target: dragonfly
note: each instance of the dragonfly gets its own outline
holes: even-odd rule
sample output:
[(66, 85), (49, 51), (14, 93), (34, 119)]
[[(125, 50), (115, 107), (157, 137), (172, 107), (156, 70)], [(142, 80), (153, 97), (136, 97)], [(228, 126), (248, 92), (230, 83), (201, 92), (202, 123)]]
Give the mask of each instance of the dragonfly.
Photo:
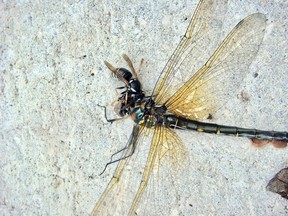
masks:
[[(120, 117), (108, 120), (105, 109), (105, 119), (110, 123), (130, 117), (134, 122), (132, 132), (126, 146), (112, 155), (110, 162), (106, 164), (105, 170), (109, 164), (119, 162), (110, 181), (93, 210), (92, 215), (139, 215), (143, 194), (152, 192), (146, 190), (151, 181), (151, 176), (160, 172), (162, 166), (172, 166), (174, 170), (182, 169), (182, 165), (187, 159), (187, 150), (176, 131), (183, 130), (189, 130), (214, 134), (230, 135), (250, 139), (254, 146), (261, 147), (270, 143), (275, 147), (282, 148), (287, 147), (288, 137), (288, 132), (268, 131), (221, 125), (209, 122), (215, 113), (225, 105), (230, 98), (234, 96), (259, 49), (265, 32), (266, 24), (266, 17), (261, 13), (254, 13), (241, 20), (221, 42), (217, 39), (222, 25), (221, 16), (226, 12), (227, 1), (219, 0), (201, 0), (198, 4), (186, 31), (183, 37), (157, 79), (155, 87), (150, 95), (145, 95), (138, 75), (143, 63), (143, 59), (137, 72), (127, 54), (123, 56), (130, 70), (123, 68), (116, 68), (105, 60), (105, 64), (112, 73), (125, 84), (114, 108)], [(138, 149), (145, 144), (149, 146), (145, 159), (139, 182), (136, 184), (133, 178), (136, 170), (131, 171), (132, 158), (138, 157)], [(159, 211), (153, 214), (160, 215)]]

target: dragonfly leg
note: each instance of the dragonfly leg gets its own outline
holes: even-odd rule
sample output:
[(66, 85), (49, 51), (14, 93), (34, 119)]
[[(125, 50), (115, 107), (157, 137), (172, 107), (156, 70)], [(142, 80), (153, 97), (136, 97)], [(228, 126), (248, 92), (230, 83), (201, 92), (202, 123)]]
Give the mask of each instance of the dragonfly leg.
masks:
[(106, 164), (103, 170), (99, 175), (99, 176), (103, 174), (108, 166), (111, 164), (112, 164), (125, 159), (133, 155), (135, 151), (136, 145), (135, 147), (133, 144), (132, 149), (131, 153), (130, 153), (127, 155), (118, 159), (114, 160), (112, 160), (114, 155), (118, 154), (123, 151), (127, 149), (128, 149), (129, 146), (125, 146), (125, 147), (119, 150), (111, 155), (110, 162), (106, 163)]
[(98, 106), (104, 108), (104, 115), (107, 122), (114, 123), (112, 122), (125, 119), (129, 116), (119, 118), (109, 119), (107, 117), (107, 113), (106, 106), (104, 106), (97, 104)]

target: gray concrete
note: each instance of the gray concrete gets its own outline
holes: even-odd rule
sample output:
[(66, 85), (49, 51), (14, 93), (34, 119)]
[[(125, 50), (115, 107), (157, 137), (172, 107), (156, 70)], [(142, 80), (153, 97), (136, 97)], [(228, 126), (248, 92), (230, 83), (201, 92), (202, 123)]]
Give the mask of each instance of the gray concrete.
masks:
[[(115, 151), (124, 146), (129, 136), (133, 124), (131, 120), (121, 121), (111, 125), (105, 122), (102, 110), (96, 104), (109, 105), (109, 117), (114, 115), (111, 104), (116, 96), (114, 88), (122, 84), (111, 76), (102, 61), (107, 60), (117, 66), (126, 66), (120, 55), (127, 53), (137, 66), (142, 57), (146, 62), (139, 76), (147, 92), (151, 91), (158, 75), (184, 33), (198, 0), (170, 2), (160, 1), (115, 1), (51, 1), (5, 1), (0, 3), (1, 54), (0, 59), (1, 110), (0, 163), (0, 215), (88, 215), (112, 176), (115, 166), (110, 166), (102, 176), (98, 175)], [(161, 199), (161, 204), (150, 203), (148, 198), (140, 205), (159, 216), (166, 210), (172, 215), (288, 215), (288, 203), (278, 195), (266, 191), (265, 187), (269, 180), (281, 169), (288, 166), (287, 149), (281, 150), (270, 147), (259, 149), (251, 148), (249, 140), (185, 132), (179, 133), (189, 153), (190, 163), (182, 174), (171, 178), (177, 181), (176, 204), (172, 204), (165, 198)], [(287, 97), (288, 77), (288, 43), (287, 39), (288, 1), (276, 2), (272, 0), (229, 1), (223, 33), (224, 36), (245, 16), (258, 11), (266, 14), (268, 20), (266, 33), (259, 53), (245, 79), (237, 97), (231, 99), (223, 111), (216, 116), (215, 122), (262, 129), (288, 130), (288, 101)], [(241, 90), (248, 100), (241, 100)], [(252, 77), (255, 72), (259, 74), (256, 78)], [(166, 192), (162, 191), (164, 198)]]

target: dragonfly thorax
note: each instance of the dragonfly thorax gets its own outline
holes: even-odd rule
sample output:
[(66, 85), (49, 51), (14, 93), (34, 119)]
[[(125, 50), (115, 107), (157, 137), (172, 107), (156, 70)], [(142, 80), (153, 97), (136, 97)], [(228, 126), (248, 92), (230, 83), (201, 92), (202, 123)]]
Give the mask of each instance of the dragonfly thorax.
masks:
[(154, 126), (163, 124), (165, 117), (164, 119), (164, 114), (167, 110), (165, 106), (158, 106), (160, 107), (155, 106), (155, 102), (149, 98), (148, 100), (142, 99), (144, 100), (138, 100), (136, 103), (135, 108), (131, 111), (130, 115), (133, 121), (137, 124), (142, 125), (140, 124), (145, 124), (145, 126), (149, 128)]

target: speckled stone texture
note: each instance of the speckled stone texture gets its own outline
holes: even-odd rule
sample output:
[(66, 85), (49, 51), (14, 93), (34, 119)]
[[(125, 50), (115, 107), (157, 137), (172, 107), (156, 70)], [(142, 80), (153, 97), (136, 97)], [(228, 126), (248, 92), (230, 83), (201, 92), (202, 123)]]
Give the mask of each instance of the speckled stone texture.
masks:
[[(183, 35), (199, 0), (181, 1), (103, 1), (0, 1), (0, 8), (0, 157), (0, 215), (89, 215), (113, 174), (115, 164), (108, 167), (103, 175), (99, 175), (112, 154), (124, 147), (130, 135), (133, 124), (129, 119), (110, 124), (105, 121), (103, 111), (97, 104), (108, 106), (108, 117), (115, 117), (112, 104), (116, 97), (115, 88), (123, 85), (112, 76), (102, 61), (107, 60), (116, 67), (127, 67), (120, 55), (127, 53), (137, 68), (142, 57), (146, 60), (139, 76), (147, 93), (151, 92), (159, 74)], [(182, 174), (172, 178), (177, 179), (177, 189), (176, 204), (170, 204), (168, 199), (162, 199), (159, 206), (146, 200), (139, 205), (160, 216), (165, 212), (172, 215), (288, 215), (288, 202), (276, 194), (266, 191), (265, 187), (271, 178), (281, 169), (288, 166), (288, 149), (280, 150), (269, 146), (263, 149), (252, 148), (249, 140), (183, 131), (179, 133), (189, 153), (190, 162)], [(288, 131), (288, 99), (287, 95), (288, 79), (288, 37), (288, 1), (259, 0), (237, 1), (229, 1), (227, 13), (218, 16), (225, 16), (224, 28), (219, 30), (223, 37), (244, 17), (255, 12), (263, 12), (267, 17), (267, 27), (263, 42), (258, 54), (246, 75), (237, 97), (230, 99), (227, 105), (215, 117), (215, 122), (259, 129)], [(139, 174), (141, 170), (130, 170)], [(161, 180), (153, 185), (161, 184)], [(166, 192), (162, 191), (164, 198)]]

